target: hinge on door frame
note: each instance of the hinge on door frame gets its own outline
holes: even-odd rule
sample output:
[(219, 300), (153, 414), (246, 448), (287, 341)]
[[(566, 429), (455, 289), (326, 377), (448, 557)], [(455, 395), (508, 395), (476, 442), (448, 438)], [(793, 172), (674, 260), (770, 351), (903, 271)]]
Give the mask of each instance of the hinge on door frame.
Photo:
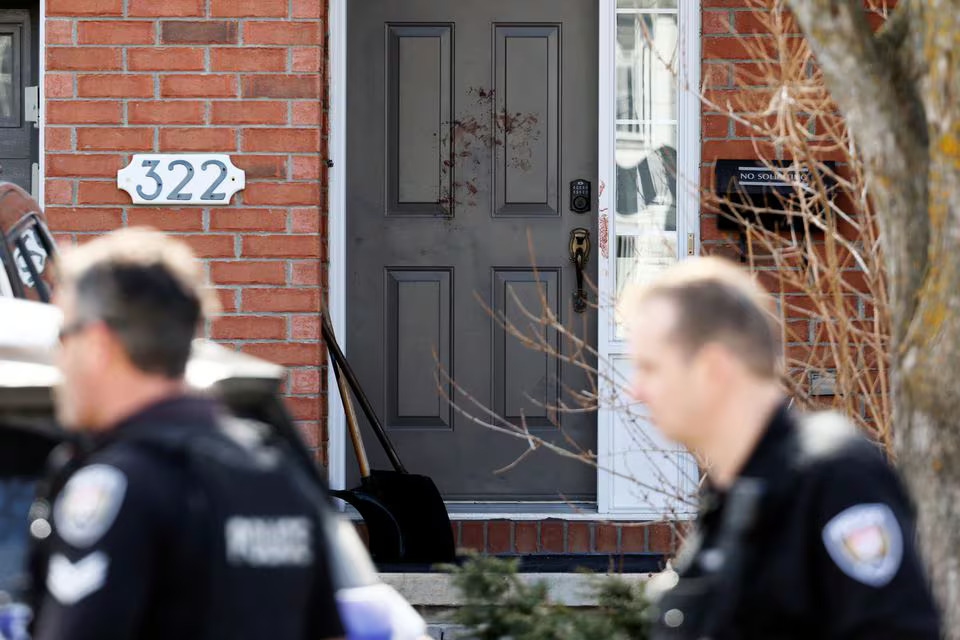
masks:
[(695, 256), (695, 234), (691, 232), (687, 234), (687, 256)]
[(31, 196), (39, 202), (39, 189), (40, 177), (39, 164), (35, 162), (31, 164)]
[(39, 128), (40, 116), (40, 107), (39, 86), (29, 86), (24, 88), (24, 122), (33, 122), (35, 128)]

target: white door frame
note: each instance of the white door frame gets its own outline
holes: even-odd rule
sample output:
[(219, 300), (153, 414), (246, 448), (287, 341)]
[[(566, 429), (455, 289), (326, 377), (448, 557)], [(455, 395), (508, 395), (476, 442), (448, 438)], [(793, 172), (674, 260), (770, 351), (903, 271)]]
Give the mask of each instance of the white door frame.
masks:
[[(349, 351), (345, 341), (346, 303), (346, 129), (347, 107), (346, 102), (347, 0), (329, 0), (330, 71), (329, 153), (333, 163), (328, 185), (329, 305), (331, 319), (344, 351)], [(678, 232), (682, 238), (687, 233), (694, 233), (695, 248), (699, 246), (699, 223), (700, 106), (696, 95), (699, 85), (700, 53), (700, 0), (678, 0), (680, 7), (681, 40), (680, 47), (680, 102), (678, 155), (683, 159), (678, 182)], [(615, 78), (614, 45), (616, 34), (616, 0), (599, 0), (599, 141), (599, 184), (614, 185)], [(345, 417), (333, 371), (328, 369), (327, 390), (328, 475), (331, 488), (345, 488), (347, 443)], [(478, 508), (475, 512), (455, 513), (458, 519), (507, 517), (515, 520), (545, 516), (576, 519), (591, 518), (611, 513), (611, 491), (614, 487), (610, 474), (600, 471), (598, 475), (598, 513), (541, 513), (533, 503), (527, 511), (497, 513), (490, 509)], [(598, 324), (601, 353), (610, 353), (611, 310), (601, 310)], [(602, 409), (598, 417), (598, 453), (603, 455), (608, 444), (610, 415)], [(610, 261), (602, 261), (599, 251), (601, 297), (611, 284)], [(600, 198), (599, 212), (611, 211), (615, 200), (613, 188), (606, 188)], [(617, 518), (645, 517), (643, 513), (619, 512)]]
[[(330, 158), (334, 164), (328, 173), (328, 307), (332, 324), (342, 349), (347, 352), (345, 324), (346, 320), (346, 175), (346, 43), (347, 39), (346, 0), (329, 0), (328, 16), (329, 24), (329, 62), (328, 77), (330, 102), (328, 142)], [(337, 384), (332, 368), (328, 366), (327, 391), (328, 479), (332, 489), (345, 489), (346, 473), (346, 419)]]
[(38, 183), (35, 187), (36, 199), (42, 208), (45, 208), (45, 127), (46, 105), (45, 94), (45, 69), (46, 5), (46, 0), (40, 0), (39, 5), (40, 9), (38, 18), (39, 22), (39, 34), (37, 70), (38, 76), (39, 110), (38, 125), (39, 129), (38, 146)]
[[(617, 428), (617, 412), (630, 401), (613, 388), (627, 382), (613, 369), (617, 363), (626, 364), (628, 356), (625, 341), (616, 339), (613, 303), (609, 302), (616, 287), (616, 237), (614, 212), (616, 208), (616, 70), (615, 47), (603, 45), (616, 39), (616, 0), (600, 0), (599, 163), (599, 183), (604, 186), (598, 205), (600, 225), (606, 231), (600, 238), (598, 285), (601, 299), (598, 322), (598, 348), (601, 371), (601, 400), (598, 415), (598, 514), (622, 520), (646, 520), (667, 517), (686, 517), (688, 510), (671, 500), (666, 514), (663, 507), (653, 504), (665, 498), (666, 491), (657, 498), (639, 495), (645, 493), (623, 475), (635, 475), (625, 466), (626, 450), (640, 447), (635, 438), (623, 435), (623, 427)], [(699, 81), (701, 57), (700, 38), (700, 0), (676, 0), (680, 30), (678, 42), (679, 56), (676, 67), (678, 85), (677, 106), (678, 137), (676, 254), (678, 259), (699, 253), (700, 158), (701, 154)], [(688, 478), (686, 454), (678, 454), (669, 491), (687, 494), (695, 488)], [(653, 464), (650, 453), (631, 453), (634, 465)], [(642, 415), (642, 409), (636, 407), (631, 413)], [(604, 242), (609, 244), (604, 257)]]

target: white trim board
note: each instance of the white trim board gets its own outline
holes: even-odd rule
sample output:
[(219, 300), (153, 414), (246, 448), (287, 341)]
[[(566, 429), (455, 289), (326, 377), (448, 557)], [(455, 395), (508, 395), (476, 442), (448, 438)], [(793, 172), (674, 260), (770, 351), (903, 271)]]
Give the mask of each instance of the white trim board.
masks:
[[(330, 48), (330, 129), (329, 134), (330, 156), (334, 164), (328, 175), (329, 307), (334, 328), (345, 351), (346, 264), (346, 225), (345, 214), (346, 192), (346, 81), (347, 0), (330, 0), (329, 26)], [(680, 0), (680, 77), (678, 154), (682, 160), (678, 184), (678, 236), (685, 239), (687, 233), (694, 233), (696, 253), (699, 242), (700, 105), (696, 94), (699, 84), (700, 56), (700, 0)], [(598, 98), (599, 108), (599, 184), (614, 185), (615, 82), (616, 0), (598, 0), (600, 35)], [(328, 371), (328, 477), (332, 489), (345, 487), (347, 442), (345, 418), (332, 371)], [(601, 471), (598, 475), (598, 512), (565, 516), (570, 519), (592, 519), (612, 516), (619, 520), (655, 518), (653, 512), (637, 508), (614, 508), (621, 502), (613, 493), (617, 488), (612, 475)], [(497, 513), (494, 509), (483, 508), (471, 513), (456, 513), (456, 519), (489, 519), (498, 515), (514, 520), (564, 516), (539, 512), (535, 504), (531, 504), (529, 513)], [(611, 411), (602, 409), (598, 417), (598, 446), (600, 455), (610, 454)], [(614, 355), (617, 349), (611, 350), (611, 310), (606, 310), (599, 318), (599, 344), (603, 355)], [(600, 290), (612, 291), (610, 262), (600, 261)], [(606, 188), (600, 198), (599, 211), (611, 210), (614, 188)]]
[(37, 64), (39, 100), (39, 120), (38, 125), (39, 129), (38, 144), (38, 185), (36, 185), (36, 199), (41, 208), (45, 208), (45, 131), (46, 127), (45, 70), (46, 0), (39, 0), (39, 6), (38, 57)]
[[(346, 220), (345, 212), (346, 192), (346, 41), (347, 35), (346, 12), (346, 0), (330, 0), (328, 20), (330, 41), (329, 74), (329, 129), (328, 136), (329, 152), (333, 165), (328, 174), (328, 307), (334, 329), (342, 349), (347, 352), (345, 325), (346, 317)], [(328, 482), (333, 489), (345, 489), (346, 473), (346, 421), (342, 403), (332, 367), (328, 367), (327, 386)]]
[[(502, 520), (532, 522), (537, 522), (547, 520), (596, 522), (601, 519), (614, 523), (622, 521), (630, 521), (632, 518), (619, 518), (613, 519), (607, 518), (595, 511), (568, 512), (538, 511), (535, 505), (527, 510), (519, 511), (480, 511), (462, 512), (454, 510), (449, 510), (449, 517), (452, 522), (463, 521), (485, 521)], [(353, 521), (359, 521), (363, 518), (353, 507), (340, 505), (346, 517)]]

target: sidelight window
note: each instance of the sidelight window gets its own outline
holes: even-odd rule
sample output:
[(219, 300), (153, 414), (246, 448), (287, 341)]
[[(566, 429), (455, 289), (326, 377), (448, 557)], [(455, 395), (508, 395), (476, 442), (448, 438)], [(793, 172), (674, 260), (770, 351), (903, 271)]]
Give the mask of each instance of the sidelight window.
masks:
[(615, 291), (618, 297), (631, 283), (642, 282), (676, 260), (678, 244), (677, 219), (677, 152), (679, 59), (679, 12), (675, 0), (618, 0), (616, 12), (616, 68), (615, 193), (613, 224), (613, 240)]
[(696, 252), (696, 232), (698, 223), (699, 135), (700, 108), (697, 93), (699, 66), (699, 3), (695, 0), (603, 0), (607, 13), (601, 54), (610, 70), (601, 74), (601, 131), (599, 144), (602, 185), (599, 226), (600, 264), (600, 350), (602, 372), (598, 456), (602, 469), (598, 481), (598, 508), (601, 513), (639, 519), (687, 517), (691, 512), (688, 497), (696, 487), (697, 469), (694, 460), (678, 446), (664, 440), (650, 422), (645, 408), (630, 397), (631, 368), (625, 327), (614, 304), (631, 285), (646, 282), (682, 257)]

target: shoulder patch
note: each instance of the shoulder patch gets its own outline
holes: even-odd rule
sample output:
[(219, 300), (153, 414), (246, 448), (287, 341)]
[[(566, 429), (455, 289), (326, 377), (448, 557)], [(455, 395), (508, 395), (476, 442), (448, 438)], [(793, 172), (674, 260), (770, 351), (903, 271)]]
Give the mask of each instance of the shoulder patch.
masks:
[(81, 548), (94, 544), (109, 530), (116, 518), (123, 501), (127, 485), (126, 476), (119, 470), (106, 464), (94, 464), (81, 469), (70, 478), (54, 507), (54, 519), (55, 529), (62, 540), (70, 545)]
[(853, 505), (833, 517), (823, 528), (822, 539), (831, 558), (844, 573), (855, 580), (873, 587), (881, 587), (890, 582), (899, 569), (903, 554), (903, 543), (901, 527), (890, 507), (881, 503)]

